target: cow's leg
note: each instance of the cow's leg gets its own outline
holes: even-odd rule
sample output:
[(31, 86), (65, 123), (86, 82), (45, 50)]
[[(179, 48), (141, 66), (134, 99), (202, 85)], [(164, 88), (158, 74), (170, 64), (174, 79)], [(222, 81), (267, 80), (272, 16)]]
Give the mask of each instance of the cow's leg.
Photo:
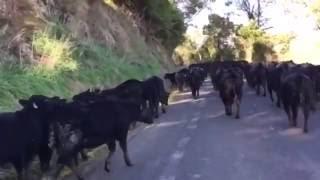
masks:
[(232, 105), (225, 105), (225, 109), (227, 117), (228, 116), (232, 116)]
[(272, 89), (268, 84), (268, 89), (271, 101), (274, 102), (273, 96), (273, 92)]
[(108, 166), (110, 163), (111, 158), (113, 155), (116, 149), (116, 145), (115, 141), (114, 141), (107, 143), (107, 144), (109, 151), (109, 153), (107, 157), (105, 162), (105, 166), (104, 168), (106, 172), (110, 172), (110, 170)]
[(236, 114), (235, 118), (238, 119), (240, 118), (240, 98), (239, 100), (238, 95), (235, 99), (236, 109)]
[(298, 105), (297, 104), (293, 104), (292, 106), (291, 104), (292, 116), (292, 125), (293, 127), (297, 127), (297, 123), (298, 109)]
[(231, 116), (232, 114), (232, 104), (230, 105), (227, 100), (226, 98), (222, 98), (223, 103), (225, 107), (225, 113), (227, 116)]
[(156, 117), (159, 117), (159, 108), (160, 100), (157, 99), (155, 103), (155, 111)]
[(285, 103), (284, 104), (284, 109), (287, 115), (289, 123), (289, 126), (292, 126), (293, 125), (292, 120), (292, 116), (289, 105)]
[(77, 153), (73, 155), (73, 161), (76, 166), (80, 165), (79, 164), (78, 155)]
[(158, 108), (157, 100), (154, 100), (150, 101), (150, 107), (152, 111), (153, 116), (156, 118), (158, 118), (159, 117)]
[(17, 175), (17, 179), (20, 180), (25, 180), (27, 178), (26, 175), (26, 170), (24, 169), (25, 165), (25, 162), (22, 154), (21, 156), (17, 158), (18, 159), (14, 161), (13, 164), (14, 168), (15, 168)]
[(178, 86), (179, 92), (183, 92), (183, 82), (182, 84), (181, 79), (179, 83), (178, 81)]
[(280, 109), (281, 105), (281, 95), (279, 91), (279, 89), (276, 93), (277, 99), (277, 107), (279, 107)]
[(308, 125), (309, 113), (310, 111), (308, 106), (304, 105), (303, 107), (304, 121), (304, 125), (303, 129), (304, 133), (307, 133), (308, 131)]
[(124, 158), (126, 165), (130, 167), (130, 166), (134, 166), (133, 165), (130, 159), (128, 154), (127, 143), (126, 138), (124, 138), (119, 141), (119, 142), (121, 149), (122, 149)]
[(162, 113), (166, 113), (166, 109), (164, 104), (162, 103), (161, 102), (161, 107)]
[(266, 97), (267, 91), (267, 84), (265, 83), (264, 82), (263, 87), (264, 91), (263, 96)]
[(196, 99), (196, 89), (193, 87), (191, 88), (192, 94), (193, 99)]
[(259, 95), (260, 95), (260, 84), (256, 84), (256, 94)]
[(25, 174), (21, 164), (17, 163), (14, 163), (14, 165), (17, 175), (17, 180), (24, 180), (25, 178)]
[(49, 145), (44, 145), (40, 147), (39, 158), (40, 162), (40, 166), (42, 173), (44, 173), (48, 171), (49, 170), (49, 166), (52, 155), (52, 150), (47, 146)]

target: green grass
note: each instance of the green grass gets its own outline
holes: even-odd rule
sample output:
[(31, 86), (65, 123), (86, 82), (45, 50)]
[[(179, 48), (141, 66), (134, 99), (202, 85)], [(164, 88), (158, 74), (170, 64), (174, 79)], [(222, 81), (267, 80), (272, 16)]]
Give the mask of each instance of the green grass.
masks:
[[(147, 46), (142, 44), (139, 51), (124, 55), (100, 45), (95, 42), (80, 42), (75, 39), (69, 38), (67, 31), (60, 26), (53, 26), (43, 31), (34, 33), (32, 44), (34, 54), (39, 57), (40, 61), (31, 65), (29, 64), (20, 65), (12, 63), (10, 64), (5, 63), (0, 65), (0, 111), (8, 111), (16, 108), (18, 99), (25, 98), (35, 94), (41, 94), (49, 96), (57, 95), (65, 98), (69, 98), (80, 90), (75, 84), (81, 84), (82, 87), (90, 88), (91, 87), (110, 87), (130, 78), (143, 79), (148, 76), (159, 73), (161, 68), (159, 61), (160, 56), (149, 53), (140, 53), (149, 51), (146, 49), (142, 51), (141, 48), (147, 48)], [(0, 62), (4, 62), (4, 59), (0, 59)], [(11, 61), (15, 63), (20, 61)]]

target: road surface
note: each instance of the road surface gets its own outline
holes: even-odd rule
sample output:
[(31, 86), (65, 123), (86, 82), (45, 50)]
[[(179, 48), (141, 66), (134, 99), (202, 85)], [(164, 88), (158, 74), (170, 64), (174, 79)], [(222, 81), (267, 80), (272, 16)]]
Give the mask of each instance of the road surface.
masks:
[[(104, 172), (104, 158), (90, 162), (82, 171), (86, 180), (320, 180), (320, 125), (318, 112), (312, 115), (310, 121), (310, 133), (306, 135), (302, 133), (301, 129), (288, 129), (288, 122), (283, 111), (275, 107), (268, 98), (255, 96), (254, 92), (245, 88), (241, 109), (241, 120), (224, 116), (224, 109), (217, 93), (213, 91), (211, 86), (207, 81), (201, 91), (201, 97), (197, 100), (191, 99), (190, 93), (177, 94), (175, 102), (171, 103), (167, 114), (161, 116), (154, 124), (139, 130), (129, 141), (129, 151), (134, 167), (126, 167), (119, 147), (112, 161), (110, 174)], [(76, 178), (69, 176), (68, 180), (72, 180)], [(298, 127), (302, 127), (301, 121)]]

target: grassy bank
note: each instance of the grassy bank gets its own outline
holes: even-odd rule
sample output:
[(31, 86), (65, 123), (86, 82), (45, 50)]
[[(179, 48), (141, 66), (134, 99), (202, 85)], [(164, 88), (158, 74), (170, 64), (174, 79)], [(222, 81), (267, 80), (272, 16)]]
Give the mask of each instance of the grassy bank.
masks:
[(34, 33), (32, 40), (32, 54), (35, 60), (31, 63), (27, 61), (15, 58), (9, 55), (0, 57), (0, 62), (2, 62), (0, 66), (0, 111), (5, 111), (13, 109), (17, 106), (17, 100), (21, 98), (26, 98), (34, 94), (41, 94), (51, 96), (56, 95), (67, 98), (80, 91), (90, 87), (108, 87), (130, 78), (142, 79), (153, 74), (158, 74), (161, 68), (159, 56), (153, 54), (140, 53), (147, 52), (148, 46), (142, 41), (137, 49), (144, 49), (144, 51), (136, 52), (129, 54), (122, 54), (116, 51), (100, 45), (93, 41), (81, 42), (76, 39), (71, 38), (67, 30), (60, 25), (54, 25), (42, 31)]

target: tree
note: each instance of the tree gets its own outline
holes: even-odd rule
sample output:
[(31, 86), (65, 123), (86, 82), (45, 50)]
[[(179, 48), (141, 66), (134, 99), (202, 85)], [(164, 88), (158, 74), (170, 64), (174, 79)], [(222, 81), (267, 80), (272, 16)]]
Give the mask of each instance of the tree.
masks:
[(268, 18), (264, 17), (264, 8), (270, 5), (274, 0), (228, 0), (226, 3), (227, 6), (234, 4), (242, 11), (246, 14), (249, 20), (256, 22), (256, 23), (258, 26), (259, 27), (265, 27), (266, 24), (268, 20)]
[(271, 42), (269, 37), (265, 31), (258, 27), (257, 23), (256, 22), (252, 22), (247, 25), (245, 25), (239, 26), (236, 32), (237, 37), (237, 41), (236, 45), (238, 50), (239, 50), (239, 55), (241, 58), (245, 57), (245, 59), (255, 61), (265, 61), (269, 58), (266, 56), (273, 54), (273, 46)]
[(320, 0), (316, 0), (310, 7), (312, 12), (316, 19), (317, 27), (318, 31), (320, 28)]
[(187, 36), (183, 39), (185, 40), (175, 49), (174, 55), (176, 63), (177, 64), (187, 64), (194, 63), (196, 60), (196, 48), (197, 50), (196, 44), (190, 39), (191, 38)]
[[(203, 27), (203, 34), (208, 36), (207, 42), (202, 45), (205, 45), (201, 48), (214, 49), (215, 49), (216, 59), (226, 58), (226, 55), (231, 53), (230, 52), (229, 50), (232, 46), (232, 35), (233, 37), (235, 31), (235, 27), (234, 23), (229, 20), (229, 18), (222, 17), (216, 14), (212, 14), (208, 16), (209, 22), (209, 24)], [(208, 47), (206, 46), (210, 45), (213, 47)]]
[(175, 0), (175, 2), (182, 10), (184, 14), (184, 16), (187, 21), (191, 19), (193, 15), (197, 14), (199, 12), (206, 7), (207, 7), (208, 4), (215, 1), (216, 0)]

